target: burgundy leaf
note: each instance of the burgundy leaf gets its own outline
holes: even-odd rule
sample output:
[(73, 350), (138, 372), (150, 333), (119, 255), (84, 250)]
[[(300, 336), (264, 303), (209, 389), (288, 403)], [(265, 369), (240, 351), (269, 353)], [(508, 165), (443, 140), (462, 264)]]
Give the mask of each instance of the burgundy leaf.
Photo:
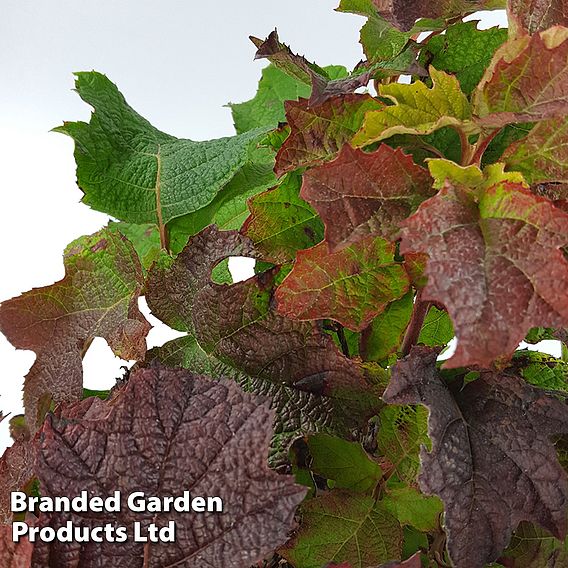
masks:
[(429, 0), (372, 0), (380, 15), (395, 26), (403, 31), (407, 31), (411, 29), (419, 18), (441, 18), (448, 19), (456, 16), (463, 15), (490, 7), (494, 7), (495, 3), (488, 0), (464, 0), (460, 1), (444, 0), (433, 2)]
[(375, 152), (367, 153), (345, 144), (336, 160), (309, 170), (304, 175), (304, 180), (300, 195), (314, 207), (324, 222), (326, 240), (333, 251), (369, 235), (378, 235), (388, 238), (394, 238), (398, 232), (400, 223), (416, 210), (421, 202), (434, 194), (431, 178), (425, 169), (413, 163), (412, 158), (401, 151), (382, 144)]
[[(43, 496), (75, 496), (85, 489), (93, 496), (107, 497), (120, 489), (123, 501), (120, 513), (52, 513), (43, 515), (41, 525), (57, 527), (71, 519), (77, 526), (87, 527), (109, 523), (127, 526), (131, 535), (132, 523), (137, 520), (146, 528), (150, 522), (164, 528), (172, 520), (176, 525), (176, 544), (127, 542), (123, 543), (37, 543), (34, 552), (34, 565), (55, 568), (74, 568), (79, 557), (81, 568), (108, 566), (115, 568), (163, 568), (170, 566), (193, 568), (245, 568), (258, 561), (285, 541), (294, 524), (294, 510), (305, 495), (305, 489), (295, 485), (292, 477), (279, 475), (268, 468), (266, 461), (273, 417), (266, 400), (243, 392), (233, 381), (215, 381), (188, 372), (154, 365), (132, 373), (127, 384), (113, 399), (107, 416), (102, 418), (98, 411), (86, 418), (48, 416), (38, 442), (38, 472)], [(223, 513), (130, 512), (124, 501), (133, 491), (143, 491), (146, 496), (179, 496), (183, 490), (191, 491), (191, 496), (222, 497)]]
[(565, 538), (568, 497), (568, 479), (558, 460), (550, 436), (568, 432), (568, 406), (563, 402), (531, 386), (512, 373), (480, 372), (480, 377), (464, 386), (459, 380), (447, 386), (436, 367), (437, 350), (415, 346), (410, 355), (394, 367), (391, 381), (382, 398), (389, 404), (422, 404), (430, 409), (428, 428), (433, 450), (421, 449), (420, 487), (425, 494), (440, 496), (445, 505), (445, 519), (449, 553), (456, 567), (481, 568), (496, 559), (509, 542), (513, 531), (522, 520), (537, 522), (559, 538)]
[(27, 538), (23, 538), (17, 543), (12, 540), (12, 525), (0, 525), (0, 566), (3, 568), (30, 568), (33, 549), (33, 544), (29, 542)]
[(379, 400), (361, 365), (340, 353), (330, 336), (320, 331), (310, 323), (293, 321), (278, 314), (274, 309), (273, 294), (278, 267), (234, 285), (215, 284), (210, 277), (213, 267), (224, 258), (232, 256), (255, 256), (252, 241), (234, 231), (219, 231), (215, 226), (210, 226), (194, 237), (170, 266), (158, 266), (150, 273), (147, 284), (147, 301), (154, 315), (172, 327), (191, 334), (205, 353), (251, 376), (310, 392), (339, 398), (347, 404), (353, 402), (358, 409), (353, 418), (363, 421), (375, 412)]
[(15, 442), (11, 447), (6, 449), (0, 460), (0, 524), (12, 522), (12, 513), (10, 507), (10, 498), (11, 492), (21, 490), (31, 481), (34, 476), (34, 456), (32, 448), (28, 440), (23, 440)]
[(532, 327), (565, 327), (568, 323), (568, 264), (561, 250), (568, 242), (568, 214), (558, 209), (546, 198), (537, 196), (519, 184), (505, 182), (486, 188), (470, 189), (447, 181), (439, 194), (423, 203), (415, 214), (405, 222), (402, 234), (401, 253), (422, 252), (430, 255), (425, 272), (429, 280), (423, 292), (423, 298), (446, 306), (453, 322), (458, 342), (456, 353), (445, 363), (449, 368), (476, 364), (489, 368), (495, 360), (510, 356)]

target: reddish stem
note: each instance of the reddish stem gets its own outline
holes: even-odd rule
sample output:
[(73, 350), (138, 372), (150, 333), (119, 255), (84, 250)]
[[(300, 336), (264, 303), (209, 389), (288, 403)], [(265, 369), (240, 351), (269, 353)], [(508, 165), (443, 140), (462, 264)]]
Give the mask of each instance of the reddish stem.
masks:
[(475, 147), (475, 151), (471, 159), (471, 164), (480, 165), (482, 157), (485, 151), (490, 143), (500, 131), (500, 129), (496, 129), (484, 138), (480, 138), (477, 143)]
[(401, 348), (401, 352), (403, 357), (409, 354), (412, 346), (416, 345), (426, 316), (431, 305), (430, 302), (421, 300), (422, 290), (418, 290), (415, 300), (413, 311), (410, 322), (405, 334)]

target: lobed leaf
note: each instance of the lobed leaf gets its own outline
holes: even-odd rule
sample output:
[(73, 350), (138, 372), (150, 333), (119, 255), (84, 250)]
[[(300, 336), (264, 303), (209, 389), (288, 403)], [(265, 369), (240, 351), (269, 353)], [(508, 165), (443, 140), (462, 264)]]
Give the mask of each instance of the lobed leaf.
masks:
[(461, 16), (480, 10), (484, 10), (500, 8), (504, 8), (505, 2), (498, 0), (445, 0), (437, 2), (430, 2), (427, 0), (409, 0), (405, 1), (389, 0), (372, 0), (379, 13), (399, 29), (406, 31), (412, 29), (416, 21), (420, 18), (428, 18), (433, 19), (438, 18), (449, 19), (454, 17)]
[(276, 158), (275, 172), (279, 175), (302, 167), (316, 165), (334, 158), (344, 145), (352, 138), (362, 125), (366, 112), (381, 108), (384, 105), (369, 95), (363, 94), (347, 94), (333, 97), (318, 105), (310, 105), (308, 99), (301, 99), (296, 102), (288, 100), (285, 104), (287, 121), (291, 128), (290, 134), (278, 152)]
[(438, 528), (440, 515), (443, 513), (443, 505), (439, 498), (435, 496), (424, 496), (416, 489), (403, 483), (390, 481), (387, 485), (385, 494), (381, 501), (382, 505), (403, 525), (409, 525), (421, 531), (425, 532), (434, 531)]
[(106, 76), (93, 71), (77, 73), (76, 89), (82, 99), (95, 109), (89, 122), (68, 122), (54, 130), (69, 135), (74, 139), (78, 184), (84, 193), (83, 202), (120, 220), (138, 224), (153, 223), (161, 228), (172, 219), (195, 211), (207, 205), (247, 161), (249, 147), (259, 138), (262, 130), (253, 130), (238, 136), (203, 142), (175, 138), (158, 130), (131, 108), (117, 88)]
[(251, 198), (248, 203), (250, 214), (243, 226), (241, 232), (253, 241), (256, 249), (265, 261), (281, 264), (292, 262), (295, 258), (297, 251), (313, 246), (322, 240), (324, 231), (323, 224), (316, 213), (307, 202), (298, 196), (302, 181), (301, 176), (292, 173), (284, 177), (280, 185)]
[[(49, 558), (57, 558), (60, 568), (74, 567), (79, 556), (83, 568), (105, 565), (128, 568), (140, 564), (146, 557), (155, 568), (171, 566), (235, 568), (256, 563), (286, 540), (288, 531), (293, 527), (294, 510), (306, 494), (304, 489), (294, 484), (292, 477), (275, 474), (266, 464), (273, 414), (265, 401), (243, 391), (230, 381), (212, 381), (184, 370), (174, 370), (155, 365), (131, 374), (129, 381), (116, 395), (105, 413), (83, 418), (78, 415), (50, 416), (44, 424), (38, 446), (38, 472), (43, 496), (75, 496), (85, 489), (93, 496), (106, 497), (119, 490), (123, 500), (135, 490), (161, 498), (178, 494), (181, 486), (194, 496), (220, 496), (223, 500), (223, 513), (195, 515), (173, 511), (132, 513), (122, 501), (121, 512), (112, 516), (75, 513), (73, 519), (75, 526), (95, 526), (107, 522), (126, 526), (131, 534), (134, 519), (146, 527), (151, 523), (163, 528), (171, 520), (176, 523), (176, 544), (128, 542), (119, 545), (107, 542), (35, 543), (34, 565), (49, 565)], [(70, 514), (57, 512), (41, 516), (41, 525), (56, 527), (65, 524)]]
[(568, 28), (554, 27), (544, 32), (511, 40), (503, 45), (496, 53), (474, 95), (474, 113), (479, 117), (477, 121), (482, 127), (500, 127), (512, 122), (532, 122), (547, 118), (563, 117), (568, 111)]
[(410, 134), (425, 135), (447, 126), (460, 126), (474, 133), (476, 128), (470, 121), (472, 114), (470, 103), (461, 89), (457, 78), (431, 66), (429, 72), (432, 79), (432, 87), (428, 88), (426, 84), (420, 81), (409, 84), (394, 83), (380, 85), (379, 90), (380, 96), (391, 100), (393, 104), (367, 113), (362, 127), (353, 138), (352, 144), (357, 147), (362, 147), (374, 142), (380, 141), (397, 134)]
[(334, 320), (354, 331), (360, 331), (366, 327), (374, 317), (384, 310), (389, 303), (401, 297), (408, 291), (410, 283), (406, 272), (402, 264), (394, 259), (395, 248), (394, 244), (379, 237), (368, 237), (337, 252), (328, 253), (328, 245), (325, 241), (310, 249), (298, 252), (294, 267), (276, 291), (275, 296), (279, 313), (287, 317), (304, 321), (329, 318)]
[(383, 18), (379, 14), (373, 0), (341, 0), (337, 11), (359, 14), (366, 17), (367, 21), (361, 29), (360, 34), (360, 42), (366, 57), (371, 62), (391, 60), (398, 56), (403, 50), (409, 41), (411, 34), (399, 31)]
[(0, 329), (17, 349), (32, 349), (36, 354), (36, 359), (25, 380), (24, 395), (27, 422), (33, 433), (40, 426), (52, 399), (57, 402), (80, 400), (82, 396), (82, 357), (95, 337), (103, 337), (116, 355), (125, 359), (142, 359), (146, 350), (145, 337), (151, 327), (138, 309), (138, 300), (144, 285), (142, 268), (133, 246), (119, 233), (111, 229), (104, 229), (93, 235), (79, 238), (68, 246), (64, 254), (65, 277), (53, 285), (34, 289), (0, 305)]
[(437, 70), (454, 74), (458, 80), (464, 94), (470, 95), (481, 79), (492, 58), (494, 53), (507, 39), (507, 29), (494, 27), (486, 30), (477, 29), (477, 21), (458, 22), (448, 27), (443, 35), (436, 35), (430, 38), (422, 49), (420, 60), (429, 63)]
[(371, 76), (370, 72), (360, 71), (349, 75), (343, 67), (333, 66), (322, 68), (315, 64), (310, 62), (304, 57), (293, 53), (289, 47), (280, 41), (276, 29), (264, 41), (250, 36), (257, 49), (255, 59), (267, 59), (276, 67), (300, 83), (311, 86), (312, 90), (308, 105), (320, 105), (332, 97), (349, 94), (368, 83)]
[(318, 433), (307, 438), (307, 443), (312, 460), (310, 466), (310, 470), (334, 482), (333, 486), (363, 493), (372, 491), (382, 477), (382, 472), (380, 466), (368, 456), (359, 443), (351, 442), (323, 433)]
[(205, 229), (195, 237), (174, 261), (154, 268), (147, 282), (147, 302), (154, 314), (173, 328), (192, 333), (203, 352), (251, 376), (318, 394), (332, 396), (358, 408), (357, 419), (362, 420), (371, 415), (378, 402), (375, 389), (361, 366), (341, 354), (327, 335), (313, 328), (311, 324), (292, 321), (277, 314), (272, 307), (272, 289), (278, 268), (230, 286), (216, 284), (210, 280), (211, 269), (220, 261), (229, 256), (255, 256), (253, 245), (249, 239), (233, 231), (220, 232), (214, 226)]
[(344, 146), (336, 160), (305, 172), (300, 196), (314, 207), (325, 224), (325, 237), (332, 251), (356, 242), (369, 235), (377, 235), (390, 239), (396, 237), (401, 222), (414, 212), (421, 202), (432, 195), (431, 181), (425, 169), (413, 163), (412, 159), (400, 150), (395, 150), (383, 144), (375, 152), (369, 153), (353, 149), (348, 145)]
[(291, 100), (296, 100), (301, 97), (309, 97), (311, 90), (310, 86), (292, 77), (272, 64), (263, 69), (257, 92), (254, 98), (246, 102), (229, 104), (231, 111), (236, 131), (239, 135), (257, 128), (276, 128), (278, 124), (285, 121), (284, 101)]
[(561, 250), (568, 240), (568, 215), (553, 206), (549, 200), (534, 195), (520, 184), (502, 180), (489, 187), (479, 186), (476, 191), (447, 179), (439, 194), (422, 204), (415, 215), (406, 221), (402, 234), (401, 252), (417, 251), (429, 254), (426, 272), (428, 282), (423, 292), (423, 299), (441, 303), (447, 308), (453, 322), (458, 342), (456, 352), (446, 363), (447, 368), (477, 364), (486, 368), (497, 360), (511, 355), (530, 328), (538, 326), (562, 327), (568, 323), (568, 298), (565, 292), (568, 285), (568, 264)]
[(549, 438), (568, 429), (568, 409), (564, 403), (529, 385), (518, 377), (508, 373), (482, 372), (476, 380), (462, 387), (460, 380), (446, 384), (436, 369), (437, 351), (415, 346), (410, 355), (394, 367), (391, 381), (382, 398), (389, 404), (422, 404), (430, 410), (428, 430), (432, 443), (431, 452), (422, 447), (420, 485), (423, 493), (440, 496), (445, 506), (445, 522), (449, 553), (455, 565), (482, 568), (488, 563), (497, 559), (510, 540), (512, 532), (521, 520), (537, 522), (559, 538), (564, 538), (566, 531), (566, 508), (568, 493), (568, 480), (556, 457), (555, 449)]
[(214, 224), (223, 230), (240, 229), (248, 215), (247, 203), (249, 199), (275, 185), (277, 181), (273, 171), (274, 165), (274, 152), (267, 148), (256, 148), (250, 151), (248, 161), (221, 190), (210, 204), (192, 213), (173, 219), (168, 225), (171, 252), (176, 255), (185, 247), (190, 237), (196, 234), (210, 224)]

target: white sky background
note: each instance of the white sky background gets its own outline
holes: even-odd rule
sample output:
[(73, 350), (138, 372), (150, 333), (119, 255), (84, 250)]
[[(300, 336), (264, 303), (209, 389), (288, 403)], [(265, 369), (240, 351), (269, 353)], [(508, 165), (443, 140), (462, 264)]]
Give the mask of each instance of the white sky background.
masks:
[[(239, 102), (253, 98), (264, 62), (253, 60), (255, 49), (247, 36), (265, 37), (277, 26), (281, 40), (320, 65), (342, 64), (351, 69), (363, 56), (357, 37), (364, 18), (333, 12), (340, 0), (289, 0), (282, 2), (263, 0), (192, 2), (185, 0), (87, 0), (2, 0), (0, 31), (0, 157), (2, 172), (2, 221), (0, 225), (0, 302), (35, 287), (49, 285), (63, 277), (62, 251), (68, 243), (79, 236), (95, 232), (107, 223), (108, 217), (79, 203), (82, 194), (76, 186), (72, 140), (48, 131), (66, 120), (89, 120), (90, 109), (73, 91), (73, 71), (97, 69), (117, 84), (131, 106), (155, 126), (171, 135), (199, 140), (210, 139), (234, 134), (230, 112), (224, 105), (228, 102)], [(31, 351), (16, 351), (0, 333), (0, 410), (20, 414), (23, 378), (36, 357)], [(120, 373), (121, 360), (113, 355), (103, 339), (94, 342), (85, 359), (85, 387), (109, 388)], [(505, 23), (504, 13), (480, 13), (483, 27)], [(173, 335), (162, 328), (150, 332), (149, 345), (161, 344)], [(0, 454), (10, 442), (6, 420), (0, 426)], [(250, 263), (235, 267), (246, 274)]]

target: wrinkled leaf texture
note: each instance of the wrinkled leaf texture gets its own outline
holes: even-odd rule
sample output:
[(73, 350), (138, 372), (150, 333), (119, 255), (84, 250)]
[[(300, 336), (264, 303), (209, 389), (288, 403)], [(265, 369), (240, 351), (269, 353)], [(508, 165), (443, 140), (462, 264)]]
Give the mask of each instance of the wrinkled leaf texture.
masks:
[(452, 319), (458, 342), (455, 354), (445, 363), (446, 367), (457, 367), (475, 364), (488, 368), (495, 360), (510, 357), (532, 326), (561, 327), (568, 323), (568, 264), (560, 248), (568, 244), (568, 214), (554, 207), (548, 199), (536, 196), (520, 184), (503, 181), (489, 187), (475, 190), (447, 180), (436, 196), (423, 203), (412, 217), (405, 221), (402, 233), (401, 252), (423, 252), (429, 255), (426, 271), (428, 282), (423, 291), (423, 299), (441, 303), (446, 307)]
[(83, 419), (83, 402), (62, 416), (50, 415), (44, 424), (38, 444), (38, 472), (42, 495), (72, 497), (87, 489), (91, 495), (105, 497), (120, 489), (123, 500), (134, 491), (142, 491), (148, 496), (179, 495), (182, 487), (194, 496), (222, 496), (224, 513), (133, 513), (122, 503), (121, 512), (110, 517), (105, 514), (56, 513), (42, 514), (40, 525), (57, 527), (69, 520), (80, 526), (94, 526), (110, 522), (130, 527), (134, 520), (146, 527), (152, 522), (161, 528), (173, 520), (176, 524), (176, 544), (137, 543), (130, 540), (125, 543), (36, 543), (32, 566), (56, 568), (74, 567), (78, 557), (82, 568), (109, 566), (120, 568), (180, 566), (190, 568), (243, 568), (257, 562), (285, 541), (293, 524), (294, 510), (305, 495), (305, 489), (295, 485), (293, 478), (276, 474), (265, 465), (273, 415), (266, 400), (245, 393), (231, 381), (212, 380), (183, 370), (173, 370), (156, 364), (131, 374), (128, 384), (116, 394), (110, 405), (99, 400)]
[(482, 372), (476, 380), (462, 387), (460, 380), (448, 385), (436, 369), (437, 350), (415, 346), (407, 358), (398, 362), (393, 370), (392, 379), (383, 397), (388, 404), (422, 404), (430, 410), (428, 430), (432, 445), (432, 451), (421, 450), (420, 488), (426, 494), (437, 494), (445, 504), (445, 525), (450, 556), (457, 568), (480, 568), (497, 559), (509, 542), (512, 532), (522, 520), (538, 523), (559, 538), (565, 538), (568, 500), (568, 481), (565, 472), (558, 462), (551, 436), (568, 431), (568, 408), (565, 403), (529, 385), (520, 378), (506, 372)]
[(94, 337), (103, 337), (116, 355), (125, 359), (143, 359), (146, 349), (145, 337), (151, 327), (138, 309), (138, 299), (144, 284), (142, 268), (134, 248), (121, 234), (111, 229), (104, 229), (93, 235), (79, 238), (68, 246), (64, 255), (66, 277), (52, 285), (31, 290), (18, 297), (2, 303), (0, 307), (0, 329), (16, 348), (33, 350), (37, 357), (25, 380), (24, 401), (28, 425), (33, 432), (39, 427), (52, 399), (56, 402), (79, 400), (82, 396), (83, 382), (82, 358)]

